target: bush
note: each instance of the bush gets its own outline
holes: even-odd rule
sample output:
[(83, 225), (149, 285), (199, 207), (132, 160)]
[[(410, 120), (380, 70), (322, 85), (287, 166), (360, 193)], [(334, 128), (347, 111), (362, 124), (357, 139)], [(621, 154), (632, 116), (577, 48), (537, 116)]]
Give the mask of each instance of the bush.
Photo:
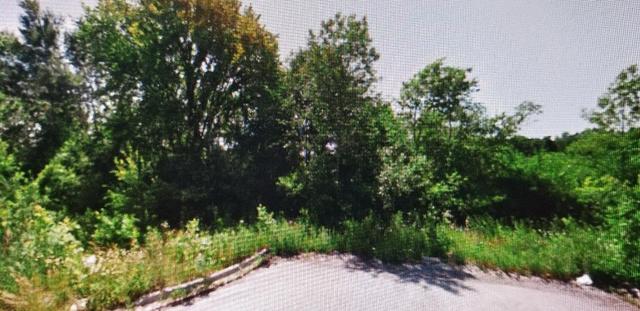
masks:
[(375, 247), (380, 238), (382, 229), (377, 221), (371, 213), (361, 221), (348, 220), (343, 223), (343, 230), (338, 242), (338, 247), (341, 252), (350, 252), (364, 257), (369, 258), (374, 256)]
[[(72, 224), (64, 221), (57, 224), (43, 208), (33, 208), (38, 225), (28, 229), (44, 238), (34, 240), (36, 245), (26, 242), (32, 235), (21, 241), (25, 249), (15, 247), (9, 250), (13, 257), (0, 257), (0, 271), (18, 271), (11, 275), (10, 283), (3, 279), (4, 303), (13, 309), (66, 309), (73, 298), (87, 297), (90, 309), (103, 309), (129, 305), (144, 293), (199, 277), (239, 261), (263, 247), (269, 247), (276, 255), (291, 255), (303, 252), (329, 252), (337, 250), (394, 263), (419, 260), (424, 256), (446, 256), (458, 262), (467, 262), (490, 268), (498, 268), (506, 271), (568, 279), (588, 271), (597, 282), (630, 280), (628, 257), (623, 244), (592, 228), (582, 226), (570, 219), (559, 220), (548, 231), (536, 229), (523, 223), (507, 226), (489, 218), (472, 220), (468, 229), (456, 229), (440, 223), (435, 238), (430, 234), (430, 226), (421, 225), (405, 214), (396, 213), (387, 224), (370, 215), (361, 221), (345, 221), (341, 231), (330, 231), (313, 225), (305, 218), (292, 222), (276, 217), (263, 206), (258, 206), (256, 225), (241, 224), (214, 232), (203, 231), (198, 220), (189, 221), (184, 230), (169, 230), (167, 225), (148, 230), (142, 244), (133, 243), (126, 249), (115, 247), (82, 250), (69, 234)], [(41, 261), (42, 272), (30, 267), (31, 271), (17, 270), (18, 256), (47, 259)], [(40, 297), (53, 297), (48, 301)]]
[[(80, 243), (71, 232), (77, 229), (77, 225), (68, 218), (61, 219), (54, 213), (43, 208), (34, 201), (36, 190), (32, 184), (17, 191), (16, 200), (0, 207), (8, 209), (8, 213), (2, 213), (0, 221), (4, 239), (0, 258), (0, 271), (4, 272), (0, 280), (0, 305), (5, 304), (12, 308), (31, 310), (34, 306), (22, 308), (21, 306), (30, 295), (42, 296), (40, 299), (32, 299), (33, 303), (37, 302), (40, 309), (44, 310), (61, 308), (70, 297), (68, 292), (72, 291), (74, 282), (58, 288), (59, 279), (76, 279), (77, 275), (81, 274), (81, 257), (82, 248)], [(51, 295), (51, 299), (44, 298)]]
[(83, 296), (90, 298), (90, 307), (100, 309), (129, 304), (143, 293), (205, 275), (219, 269), (237, 262), (246, 257), (251, 255), (261, 247), (268, 247), (277, 255), (288, 255), (303, 252), (327, 252), (334, 249), (333, 239), (329, 231), (300, 223), (291, 223), (274, 217), (261, 205), (258, 209), (258, 223), (254, 226), (240, 225), (213, 233), (201, 230), (199, 221), (193, 220), (188, 223), (185, 230), (176, 231), (170, 230), (159, 231), (154, 229), (147, 232), (143, 246), (134, 245), (128, 250), (113, 248), (96, 251), (98, 262), (95, 269), (80, 283), (79, 290)]
[(408, 222), (403, 213), (399, 212), (393, 215), (389, 223), (385, 224), (371, 215), (359, 222), (351, 220), (343, 223), (343, 230), (338, 236), (338, 249), (343, 252), (353, 253), (368, 258), (377, 258), (387, 262), (397, 263), (405, 261), (419, 261), (425, 256), (438, 256), (443, 254), (447, 244), (445, 240), (432, 231), (431, 225), (421, 226), (416, 222)]
[(154, 175), (151, 163), (147, 161), (136, 152), (129, 150), (129, 152), (123, 154), (121, 158), (115, 158), (115, 169), (113, 172), (117, 180), (116, 184), (107, 191), (105, 209), (107, 210), (101, 213), (111, 215), (108, 217), (119, 219), (121, 224), (124, 225), (129, 222), (139, 222), (140, 227), (144, 228), (148, 225), (152, 224), (154, 220), (154, 216), (151, 211), (156, 204), (156, 199), (158, 187), (157, 180)]
[[(67, 264), (65, 260), (81, 250), (80, 244), (71, 233), (77, 226), (71, 219), (61, 217), (57, 214), (44, 208), (40, 204), (43, 200), (35, 183), (28, 183), (22, 174), (17, 168), (14, 158), (6, 152), (6, 145), (0, 142), (0, 180), (4, 196), (0, 200), (0, 229), (2, 233), (2, 243), (0, 264), (4, 265), (3, 269), (14, 275), (21, 275), (30, 278), (37, 274), (44, 276), (50, 267)], [(17, 287), (9, 278), (0, 278), (5, 282), (0, 284), (0, 290), (16, 291)]]
[(116, 210), (114, 211), (103, 210), (95, 213), (95, 229), (92, 235), (92, 241), (102, 246), (113, 244), (123, 247), (129, 246), (137, 241), (140, 236), (140, 233), (137, 226), (137, 219), (132, 214), (126, 214)]
[[(611, 246), (610, 258), (616, 259), (607, 261), (602, 264), (603, 273), (607, 278), (620, 280), (625, 279), (640, 283), (640, 244), (637, 234), (640, 230), (640, 191), (640, 183), (631, 186), (628, 182), (622, 182), (612, 176), (605, 176), (595, 179), (587, 178), (576, 191), (580, 202), (591, 209), (588, 213), (597, 219), (599, 225), (604, 229), (599, 242)], [(624, 263), (617, 267), (612, 265)]]
[(383, 231), (383, 235), (376, 247), (374, 253), (376, 257), (388, 262), (399, 263), (405, 261), (419, 261), (425, 256), (434, 254), (429, 243), (428, 231), (418, 227), (414, 224), (406, 224), (402, 213), (396, 213), (393, 217), (388, 227)]
[(53, 211), (60, 211), (68, 215), (78, 215), (84, 213), (87, 208), (86, 204), (88, 200), (86, 196), (90, 187), (94, 186), (89, 178), (89, 172), (91, 163), (89, 158), (83, 149), (85, 144), (84, 137), (78, 136), (68, 140), (64, 144), (56, 154), (37, 175), (34, 181), (38, 188), (42, 200), (41, 204), (47, 209)]
[[(637, 235), (640, 230), (640, 192), (640, 182), (633, 186), (627, 186), (619, 199), (619, 204), (609, 206), (606, 213), (606, 225), (608, 229), (608, 243), (621, 244), (622, 251), (625, 264), (623, 274), (618, 273), (614, 274), (616, 278), (630, 280), (640, 285), (640, 240)], [(620, 269), (616, 269), (613, 271), (620, 271)]]

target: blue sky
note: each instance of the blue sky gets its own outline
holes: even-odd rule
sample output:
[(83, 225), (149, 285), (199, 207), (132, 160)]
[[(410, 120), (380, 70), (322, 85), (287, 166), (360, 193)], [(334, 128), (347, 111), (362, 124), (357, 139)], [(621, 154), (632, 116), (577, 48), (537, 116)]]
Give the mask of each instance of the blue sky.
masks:
[[(473, 68), (473, 75), (479, 80), (480, 92), (475, 95), (476, 100), (485, 104), (490, 113), (509, 111), (523, 100), (530, 100), (543, 105), (544, 114), (525, 125), (522, 134), (538, 137), (582, 130), (590, 125), (580, 117), (582, 109), (595, 107), (597, 99), (620, 71), (632, 63), (640, 63), (640, 1), (451, 1), (407, 0), (403, 1), (353, 0), (299, 0), (246, 0), (245, 4), (252, 4), (267, 28), (278, 35), (283, 61), (293, 51), (304, 45), (309, 28), (317, 29), (320, 21), (332, 16), (338, 11), (348, 14), (367, 15), (374, 44), (382, 56), (376, 67), (381, 78), (377, 88), (386, 98), (397, 98), (402, 84), (422, 67), (438, 58), (445, 57), (447, 64)], [(82, 13), (81, 2), (77, 0), (41, 0), (42, 5), (70, 19)], [(0, 29), (16, 30), (19, 11), (16, 0), (1, 0)]]

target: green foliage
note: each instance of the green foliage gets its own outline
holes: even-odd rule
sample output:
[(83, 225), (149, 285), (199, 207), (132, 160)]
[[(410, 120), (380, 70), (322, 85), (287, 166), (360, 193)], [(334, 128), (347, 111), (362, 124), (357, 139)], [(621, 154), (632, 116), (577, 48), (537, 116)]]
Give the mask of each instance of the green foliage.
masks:
[(372, 46), (366, 19), (358, 19), (354, 16), (345, 16), (339, 14), (323, 23), (319, 32), (311, 32), (306, 47), (293, 56), (286, 80), (289, 104), (294, 113), (295, 137), (295, 152), (301, 156), (298, 170), (280, 183), (295, 191), (295, 199), (317, 219), (323, 223), (335, 225), (343, 219), (352, 217), (363, 218), (369, 209), (378, 209), (376, 194), (377, 184), (376, 176), (380, 168), (377, 150), (385, 139), (383, 125), (376, 122), (388, 109), (373, 92), (373, 83), (377, 80), (373, 66), (379, 56)]
[(0, 140), (0, 189), (3, 195), (0, 199), (3, 201), (15, 198), (14, 193), (18, 187), (25, 183), (25, 179), (14, 156), (8, 151), (8, 144)]
[(435, 245), (431, 245), (427, 230), (420, 228), (414, 223), (405, 224), (405, 218), (402, 213), (397, 213), (392, 216), (389, 226), (383, 232), (382, 238), (375, 247), (374, 253), (376, 257), (388, 262), (397, 263), (409, 261), (419, 261), (425, 256), (432, 256), (437, 255), (434, 248)]
[[(164, 225), (161, 230), (153, 229), (147, 232), (143, 244), (132, 244), (129, 249), (117, 248), (93, 248), (88, 252), (67, 252), (64, 259), (80, 261), (79, 265), (58, 265), (49, 267), (49, 283), (39, 284), (26, 281), (20, 284), (16, 290), (19, 295), (10, 306), (29, 310), (37, 306), (43, 295), (58, 291), (62, 288), (71, 292), (55, 304), (47, 305), (48, 309), (68, 309), (73, 297), (89, 298), (88, 305), (90, 309), (100, 310), (129, 305), (143, 294), (160, 287), (169, 286), (209, 274), (214, 271), (238, 262), (252, 254), (262, 247), (268, 247), (277, 255), (290, 255), (302, 252), (329, 252), (335, 249), (334, 238), (327, 230), (303, 223), (294, 223), (275, 218), (263, 206), (259, 208), (260, 221), (256, 226), (239, 225), (214, 232), (203, 231), (198, 220), (190, 220), (184, 230), (168, 230)], [(30, 290), (33, 286), (38, 290)]]
[(268, 212), (266, 207), (260, 204), (257, 208), (257, 225), (258, 229), (266, 232), (271, 231), (276, 223), (272, 212)]
[(46, 208), (53, 211), (61, 211), (65, 214), (70, 214), (75, 215), (82, 214), (86, 209), (86, 195), (89, 191), (91, 174), (90, 170), (91, 164), (89, 157), (83, 149), (86, 143), (83, 137), (77, 136), (66, 141), (65, 143), (56, 154), (37, 175), (34, 181), (38, 188), (43, 200), (42, 204)]
[(69, 218), (63, 218), (54, 212), (44, 209), (40, 204), (43, 200), (35, 183), (28, 183), (19, 170), (13, 156), (7, 153), (7, 146), (0, 141), (0, 178), (2, 178), (3, 195), (0, 199), (0, 231), (2, 235), (2, 242), (0, 250), (0, 270), (4, 272), (0, 282), (0, 291), (16, 292), (18, 288), (17, 280), (21, 277), (47, 279), (48, 271), (62, 267), (75, 267), (78, 263), (76, 254), (82, 250), (81, 245), (71, 232), (77, 230), (77, 224)]
[(585, 178), (582, 184), (575, 189), (578, 202), (584, 206), (591, 209), (588, 214), (596, 218), (597, 222), (603, 224), (609, 212), (608, 209), (617, 208), (622, 204), (626, 204), (629, 199), (627, 195), (628, 191), (628, 187), (615, 178), (610, 176), (603, 176), (596, 179), (589, 177)]
[(410, 211), (418, 212), (424, 209), (424, 207), (432, 203), (427, 196), (434, 183), (433, 168), (433, 163), (428, 160), (425, 156), (408, 154), (403, 152), (398, 152), (391, 149), (383, 150), (383, 166), (378, 176), (379, 188), (379, 194), (382, 199), (384, 209), (392, 211), (399, 208)]
[[(473, 101), (472, 96), (477, 90), (477, 81), (469, 77), (470, 69), (463, 69), (444, 65), (443, 59), (428, 65), (402, 86), (400, 105), (403, 109), (401, 116), (406, 120), (407, 128), (411, 143), (408, 149), (418, 156), (423, 156), (432, 163), (431, 170), (431, 190), (424, 191), (424, 197), (431, 197), (430, 201), (422, 200), (424, 205), (435, 204), (442, 213), (446, 211), (460, 224), (470, 215), (486, 213), (490, 207), (500, 203), (504, 195), (497, 185), (505, 170), (504, 163), (501, 161), (505, 140), (515, 134), (523, 122), (529, 117), (540, 112), (540, 106), (529, 102), (519, 105), (513, 115), (501, 114), (494, 117), (487, 116), (483, 105)], [(446, 199), (438, 194), (446, 194)]]
[(623, 133), (630, 129), (637, 128), (640, 124), (640, 73), (636, 64), (634, 64), (622, 71), (617, 77), (614, 83), (611, 84), (607, 92), (598, 101), (598, 111), (592, 111), (585, 114), (589, 121), (595, 124), (601, 129)]
[[(638, 149), (637, 132), (633, 130), (623, 135), (600, 131), (588, 131), (575, 138), (565, 147), (563, 152), (542, 152), (529, 156), (511, 152), (503, 161), (508, 166), (510, 171), (504, 178), (504, 187), (507, 191), (507, 205), (511, 208), (529, 209), (530, 213), (523, 210), (530, 217), (534, 216), (571, 215), (593, 223), (602, 223), (604, 211), (611, 206), (617, 206), (617, 198), (623, 198), (626, 185), (634, 185), (640, 172), (638, 165)], [(536, 202), (538, 206), (530, 206), (528, 202)]]
[(624, 181), (634, 183), (640, 171), (640, 130), (631, 129), (625, 133), (620, 133), (600, 131), (586, 131), (566, 147), (566, 152), (570, 155), (583, 159), (586, 167), (591, 167), (595, 170), (599, 176), (606, 175), (610, 175)]
[(294, 255), (303, 252), (329, 252), (335, 249), (334, 237), (325, 228), (320, 228), (304, 220), (296, 222), (290, 222), (280, 218), (274, 218), (273, 213), (267, 211), (266, 207), (262, 206), (258, 206), (258, 221), (255, 226), (258, 234), (264, 236), (262, 244), (271, 248), (271, 250), (277, 254), (284, 255)]
[(567, 219), (564, 225), (559, 225), (554, 229), (549, 231), (537, 230), (521, 223), (517, 223), (513, 226), (506, 226), (489, 219), (472, 221), (468, 230), (460, 230), (443, 227), (439, 229), (441, 234), (447, 237), (452, 243), (450, 250), (451, 255), (457, 259), (488, 268), (497, 268), (504, 271), (558, 278), (567, 280), (583, 273), (590, 273), (595, 276), (610, 275), (612, 268), (617, 264), (619, 270), (625, 263), (614, 256), (616, 249), (605, 242), (598, 231), (591, 228), (578, 226)]
[(162, 204), (155, 206), (157, 215), (173, 225), (183, 224), (192, 217), (242, 217), (251, 214), (257, 203), (272, 203), (275, 199), (275, 180), (286, 173), (288, 154), (284, 148), (288, 116), (279, 100), (280, 72), (276, 37), (264, 29), (252, 9), (242, 10), (239, 2), (234, 0), (176, 2), (164, 0), (148, 1), (106, 1), (87, 11), (69, 40), (74, 63), (82, 70), (87, 88), (95, 88), (89, 95), (98, 106), (93, 110), (101, 112), (95, 119), (104, 120), (99, 129), (116, 151), (111, 157), (118, 156), (118, 148), (129, 146), (149, 163), (158, 181), (164, 186)]
[(470, 95), (477, 90), (477, 81), (466, 76), (472, 69), (462, 69), (448, 66), (444, 66), (443, 59), (440, 59), (428, 65), (418, 73), (408, 82), (404, 83), (401, 94), (401, 103), (402, 107), (408, 110), (411, 119), (414, 125), (413, 131), (413, 135), (417, 140), (422, 135), (416, 131), (416, 124), (423, 114), (429, 114), (434, 113), (442, 115), (448, 123), (449, 131), (449, 138), (451, 138), (453, 127), (453, 123), (468, 119), (465, 115), (470, 107)]
[(416, 221), (412, 222), (400, 212), (392, 216), (388, 225), (371, 215), (367, 216), (361, 221), (348, 220), (343, 223), (343, 230), (337, 237), (337, 246), (339, 250), (356, 254), (368, 258), (377, 258), (387, 262), (397, 263), (409, 261), (419, 261), (425, 256), (442, 256), (447, 246), (446, 241), (438, 237), (433, 237), (431, 231), (431, 223), (421, 227)]
[(71, 292), (55, 305), (49, 305), (49, 309), (67, 309), (70, 297), (87, 297), (91, 309), (103, 309), (127, 305), (148, 291), (205, 275), (234, 263), (252, 254), (261, 247), (268, 247), (278, 255), (291, 255), (303, 252), (320, 252), (327, 253), (338, 250), (395, 263), (420, 260), (423, 256), (439, 256), (491, 268), (499, 268), (505, 271), (568, 279), (588, 271), (597, 281), (613, 278), (631, 280), (627, 271), (634, 271), (626, 260), (622, 249), (597, 230), (578, 225), (570, 219), (564, 219), (549, 230), (539, 230), (520, 223), (510, 227), (490, 219), (472, 220), (467, 230), (456, 229), (446, 225), (438, 225), (438, 239), (430, 240), (428, 228), (410, 220), (411, 216), (396, 213), (387, 225), (371, 215), (360, 221), (345, 221), (342, 231), (328, 231), (310, 224), (306, 221), (292, 222), (276, 217), (262, 205), (258, 210), (258, 223), (254, 226), (239, 225), (212, 233), (202, 230), (198, 220), (190, 221), (184, 230), (151, 229), (146, 235), (144, 243), (126, 250), (118, 248), (92, 249), (90, 253), (66, 252), (67, 258), (83, 258), (86, 266), (60, 265), (50, 267), (48, 284), (42, 284), (21, 282), (17, 291), (27, 309), (34, 306), (42, 295), (65, 288)]
[(49, 12), (41, 10), (37, 0), (24, 0), (19, 3), (25, 12), (20, 16), (20, 32), (22, 40), (18, 40), (11, 35), (1, 34), (0, 46), (0, 138), (8, 142), (12, 151), (21, 161), (25, 168), (35, 174), (39, 172), (68, 138), (86, 122), (77, 91), (77, 80), (64, 59), (59, 44), (61, 19)]
[(576, 188), (580, 186), (586, 178), (599, 176), (586, 158), (572, 156), (565, 153), (549, 152), (542, 152), (528, 157), (516, 152), (509, 152), (504, 154), (503, 163), (508, 167), (507, 172), (500, 180), (499, 186), (505, 191), (505, 201), (491, 212), (495, 215), (504, 218), (514, 217), (521, 219), (547, 220), (556, 217), (573, 216), (587, 220), (590, 210), (584, 207), (577, 201)]
[(632, 186), (618, 182), (611, 178), (604, 178), (595, 182), (586, 182), (586, 185), (580, 190), (587, 190), (582, 193), (587, 200), (600, 206), (604, 211), (604, 226), (607, 230), (605, 236), (610, 242), (619, 247), (621, 251), (618, 257), (626, 264), (621, 267), (614, 268), (609, 265), (610, 270), (605, 276), (620, 279), (628, 279), (637, 282), (640, 280), (640, 243), (638, 240), (637, 233), (640, 228), (640, 194), (640, 182)]
[(531, 157), (516, 159), (515, 165), (524, 172), (548, 180), (554, 184), (567, 189), (573, 189), (579, 185), (583, 179), (591, 176), (596, 177), (598, 174), (584, 158), (574, 157), (561, 153), (542, 153)]
[(516, 106), (514, 114), (509, 115), (505, 113), (498, 114), (497, 116), (490, 118), (488, 123), (490, 128), (489, 133), (499, 140), (499, 141), (504, 143), (504, 139), (509, 139), (516, 135), (525, 121), (527, 121), (533, 116), (543, 114), (542, 106), (529, 101), (526, 101)]
[(95, 213), (95, 219), (96, 217), (95, 229), (92, 235), (92, 241), (100, 245), (106, 245), (115, 244), (121, 246), (125, 246), (130, 245), (138, 239), (140, 235), (137, 224), (138, 220), (133, 215), (123, 213), (117, 210), (111, 210), (109, 211), (104, 210)]
[(130, 214), (142, 222), (142, 227), (152, 224), (153, 219), (152, 210), (157, 205), (156, 199), (159, 186), (150, 163), (143, 158), (136, 152), (130, 152), (129, 154), (125, 154), (120, 158), (115, 158), (115, 169), (113, 172), (117, 181), (113, 187), (107, 191), (106, 202), (106, 206), (107, 210)]
[(368, 257), (373, 257), (375, 246), (380, 239), (382, 229), (379, 222), (375, 219), (373, 215), (369, 215), (361, 221), (347, 220), (343, 223), (344, 228), (343, 230), (344, 234), (338, 244), (340, 250), (346, 252), (348, 251), (361, 256)]
[[(236, 0), (120, 0), (102, 1), (86, 11), (61, 47), (61, 19), (41, 9), (36, 0), (23, 0), (20, 37), (0, 32), (0, 309), (67, 309), (72, 298), (88, 297), (93, 309), (127, 305), (148, 290), (198, 277), (241, 260), (263, 246), (280, 255), (340, 250), (392, 262), (413, 261), (435, 255), (505, 270), (566, 278), (588, 271), (600, 281), (640, 283), (640, 185), (639, 74), (635, 65), (623, 70), (599, 101), (599, 110), (590, 116), (599, 129), (553, 138), (534, 139), (515, 135), (527, 119), (542, 112), (539, 105), (525, 101), (510, 114), (488, 115), (483, 104), (473, 100), (479, 85), (468, 69), (449, 66), (441, 59), (427, 65), (403, 85), (399, 102), (390, 103), (377, 94), (375, 64), (379, 56), (373, 44), (366, 18), (337, 14), (310, 33), (306, 46), (292, 55), (286, 67), (280, 64), (276, 37), (261, 25), (257, 14)], [(82, 263), (95, 254), (98, 264)]]

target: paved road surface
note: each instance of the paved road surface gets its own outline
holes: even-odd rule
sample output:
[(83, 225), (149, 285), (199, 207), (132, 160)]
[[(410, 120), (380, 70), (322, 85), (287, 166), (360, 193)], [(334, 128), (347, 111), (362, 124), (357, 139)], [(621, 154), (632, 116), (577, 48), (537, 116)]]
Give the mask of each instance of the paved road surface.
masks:
[(301, 258), (273, 260), (269, 266), (258, 269), (241, 279), (200, 297), (195, 298), (169, 310), (361, 310), (371, 311), (378, 310), (537, 310), (545, 311), (562, 310), (588, 311), (593, 310), (611, 310), (622, 311), (639, 309), (614, 296), (592, 288), (580, 288), (574, 285), (557, 282), (549, 282), (534, 278), (521, 277), (516, 279), (494, 272), (483, 272), (474, 267), (455, 268), (427, 258), (423, 264), (397, 266), (374, 263), (365, 263), (353, 256), (345, 255), (309, 255)]

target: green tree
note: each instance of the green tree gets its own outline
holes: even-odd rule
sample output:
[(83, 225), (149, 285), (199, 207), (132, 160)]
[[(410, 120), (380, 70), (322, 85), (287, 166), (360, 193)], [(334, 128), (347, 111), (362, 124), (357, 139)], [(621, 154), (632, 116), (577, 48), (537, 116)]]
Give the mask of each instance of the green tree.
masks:
[(475, 108), (470, 96), (477, 90), (477, 81), (468, 77), (469, 69), (463, 69), (444, 65), (444, 60), (440, 59), (428, 65), (414, 76), (409, 82), (404, 83), (402, 88), (400, 106), (410, 115), (412, 135), (417, 142), (422, 135), (418, 122), (423, 115), (427, 118), (429, 114), (440, 114), (446, 122), (448, 139), (452, 139), (454, 127), (463, 128), (459, 122), (469, 121), (469, 113)]
[(21, 41), (9, 34), (0, 34), (0, 94), (0, 119), (0, 137), (10, 143), (10, 147), (27, 169), (36, 174), (58, 150), (70, 135), (84, 124), (85, 118), (77, 91), (77, 79), (71, 71), (65, 61), (59, 45), (61, 19), (49, 12), (41, 10), (36, 0), (24, 0), (19, 3), (24, 12), (20, 18), (20, 27)]
[[(488, 207), (500, 201), (503, 195), (495, 184), (504, 172), (500, 157), (507, 139), (515, 135), (524, 121), (533, 114), (539, 113), (540, 106), (527, 101), (518, 106), (515, 113), (511, 115), (503, 113), (493, 117), (487, 116), (483, 105), (473, 101), (472, 95), (478, 90), (477, 81), (469, 76), (471, 70), (444, 65), (442, 58), (428, 65), (414, 76), (411, 80), (403, 84), (399, 103), (411, 137), (413, 157), (425, 156), (432, 164), (432, 179), (429, 190), (423, 193), (422, 201), (439, 209), (439, 213), (448, 212), (460, 223), (471, 213), (482, 213)], [(439, 189), (446, 189), (443, 196), (437, 194)]]
[(631, 65), (620, 73), (609, 87), (607, 91), (598, 101), (598, 110), (589, 112), (585, 114), (587, 118), (601, 129), (618, 132), (625, 132), (640, 125), (640, 74), (637, 65)]
[(529, 101), (525, 101), (515, 107), (515, 112), (512, 114), (501, 113), (496, 116), (489, 119), (489, 126), (493, 129), (489, 131), (489, 135), (497, 139), (502, 143), (506, 140), (514, 138), (517, 134), (524, 122), (531, 118), (533, 116), (542, 114), (542, 106)]
[[(615, 154), (616, 162), (609, 162), (607, 166), (615, 166), (613, 173), (618, 177), (633, 183), (638, 173), (638, 148), (637, 137), (640, 124), (640, 73), (637, 65), (631, 65), (620, 73), (609, 87), (606, 93), (598, 99), (598, 110), (585, 113), (585, 117), (600, 129), (606, 131), (613, 132), (612, 135), (602, 134), (589, 134), (582, 144), (584, 150), (589, 141), (594, 141), (599, 137), (608, 136), (611, 142), (603, 142), (592, 145), (591, 152), (597, 152), (601, 150)], [(602, 148), (602, 143), (610, 146), (615, 143), (615, 148)], [(605, 157), (597, 157), (596, 159), (605, 159)]]
[(276, 38), (264, 28), (251, 8), (242, 11), (240, 2), (233, 0), (199, 1), (146, 0), (137, 2), (116, 0), (100, 2), (95, 9), (89, 9), (69, 41), (75, 63), (84, 74), (93, 99), (99, 105), (92, 110), (98, 112), (96, 120), (105, 120), (98, 127), (101, 135), (110, 147), (105, 149), (113, 160), (127, 144), (150, 162), (167, 197), (161, 200), (165, 205), (156, 207), (162, 219), (179, 221), (201, 216), (209, 219), (216, 214), (230, 214), (236, 218), (254, 214), (256, 204), (273, 199), (276, 177), (286, 173), (287, 154), (281, 139), (287, 131), (287, 117), (280, 100), (280, 72)]
[(353, 217), (364, 217), (368, 210), (379, 205), (376, 198), (376, 177), (381, 164), (376, 150), (384, 141), (383, 129), (377, 122), (379, 115), (388, 109), (373, 91), (373, 86), (377, 78), (373, 66), (379, 56), (373, 47), (366, 19), (338, 14), (333, 18), (322, 22), (320, 32), (310, 32), (307, 46), (293, 56), (287, 78), (289, 104), (294, 113), (294, 121), (296, 128), (296, 153), (300, 155), (302, 164), (299, 169), (280, 183), (299, 196), (299, 203), (310, 210), (319, 220), (334, 224), (342, 218)]

